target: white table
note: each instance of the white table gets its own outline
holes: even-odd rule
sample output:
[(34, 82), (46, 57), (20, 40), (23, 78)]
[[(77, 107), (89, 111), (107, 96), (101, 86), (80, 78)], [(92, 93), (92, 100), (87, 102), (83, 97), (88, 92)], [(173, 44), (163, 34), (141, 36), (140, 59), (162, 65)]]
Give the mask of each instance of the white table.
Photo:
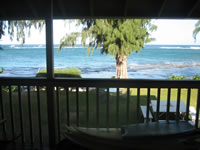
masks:
[[(147, 115), (146, 117), (147, 111), (147, 106), (140, 106), (142, 113), (142, 114), (144, 118), (144, 122), (147, 122)], [(150, 110), (149, 111), (149, 119), (151, 123), (153, 118), (153, 117)]]
[[(162, 115), (167, 112), (167, 100), (161, 100), (160, 103), (159, 111), (161, 114)], [(173, 100), (170, 101), (170, 105), (169, 112), (172, 113), (176, 113), (177, 109), (177, 101)], [(185, 114), (186, 112), (186, 104), (182, 101), (180, 101), (180, 106), (179, 110), (180, 114)], [(157, 100), (151, 100), (152, 108), (154, 113), (158, 112), (157, 111)]]

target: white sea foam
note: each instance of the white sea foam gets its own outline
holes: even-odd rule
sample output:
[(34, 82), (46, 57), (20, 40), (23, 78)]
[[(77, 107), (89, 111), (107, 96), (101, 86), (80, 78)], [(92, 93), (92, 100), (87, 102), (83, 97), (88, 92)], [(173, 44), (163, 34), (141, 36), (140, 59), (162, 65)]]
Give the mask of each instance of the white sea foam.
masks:
[(10, 48), (14, 48), (15, 46), (16, 45), (11, 45)]
[(170, 46), (163, 46), (165, 47), (160, 47), (158, 48), (165, 49), (200, 49), (200, 47), (197, 47), (193, 46), (191, 47), (187, 46), (189, 47), (185, 46), (184, 47), (178, 46), (174, 46), (176, 47)]
[(157, 69), (167, 69), (184, 68), (199, 67), (200, 67), (200, 63), (196, 63), (194, 62), (190, 63), (182, 62), (166, 62), (166, 63), (150, 64), (131, 64), (128, 66), (130, 70), (131, 69), (132, 69), (136, 71), (148, 70)]
[[(47, 48), (44, 46), (35, 46), (29, 47), (19, 46), (15, 46), (11, 48), (18, 49), (38, 49)], [(63, 49), (69, 49), (67, 48), (73, 49), (82, 48), (80, 47), (66, 47)], [(54, 48), (59, 48), (59, 46), (54, 46)]]
[(159, 47), (162, 49), (185, 49), (185, 47)]
[(44, 46), (41, 47), (39, 46), (27, 47), (25, 46), (14, 46), (10, 48), (19, 49), (36, 49), (39, 48), (37, 49), (47, 48)]
[(190, 49), (199, 49), (200, 51), (200, 47), (190, 47)]

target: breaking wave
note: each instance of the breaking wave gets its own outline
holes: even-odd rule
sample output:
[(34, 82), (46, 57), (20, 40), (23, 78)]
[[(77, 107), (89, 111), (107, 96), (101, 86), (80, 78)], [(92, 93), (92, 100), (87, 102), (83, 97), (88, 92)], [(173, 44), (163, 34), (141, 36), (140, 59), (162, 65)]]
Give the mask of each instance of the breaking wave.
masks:
[(160, 47), (158, 48), (165, 49), (199, 49), (200, 51), (200, 47), (193, 47), (195, 46), (189, 47), (184, 47), (186, 46), (182, 47), (179, 46), (177, 47), (168, 46), (170, 47), (166, 46), (163, 46), (165, 47)]
[(196, 67), (200, 67), (200, 63), (189, 63), (183, 62), (185, 63), (179, 62), (170, 62), (166, 63), (152, 64), (130, 64), (128, 68), (131, 70), (135, 70), (136, 72), (139, 71), (145, 70), (160, 69), (168, 69), (183, 68), (189, 68)]

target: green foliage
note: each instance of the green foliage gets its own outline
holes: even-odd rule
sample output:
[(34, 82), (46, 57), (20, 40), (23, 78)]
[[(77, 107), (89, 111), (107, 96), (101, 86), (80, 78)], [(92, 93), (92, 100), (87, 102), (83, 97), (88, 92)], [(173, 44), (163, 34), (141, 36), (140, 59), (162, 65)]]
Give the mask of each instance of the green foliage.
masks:
[(0, 71), (1, 74), (4, 70), (3, 66)]
[(194, 28), (193, 35), (194, 39), (196, 39), (196, 37), (200, 31), (200, 19), (195, 25), (195, 30)]
[[(12, 86), (11, 89), (12, 92), (14, 92), (18, 90), (18, 87), (16, 86)], [(7, 93), (9, 93), (9, 88), (8, 87), (4, 87), (1, 89)]]
[(185, 80), (187, 78), (184, 76), (179, 76), (173, 75), (169, 77), (170, 79), (181, 80)]
[(199, 77), (196, 73), (196, 75), (194, 75), (192, 79), (195, 80), (200, 80), (200, 75)]
[[(70, 68), (68, 69), (55, 69), (54, 71), (55, 77), (64, 77), (77, 78), (81, 78), (81, 71), (75, 68)], [(43, 69), (39, 71), (36, 75), (36, 77), (45, 77), (47, 76), (46, 73), (47, 72), (46, 69)]]
[[(185, 80), (186, 78), (187, 77), (180, 75), (182, 76), (180, 76), (173, 75), (168, 78), (173, 79), (180, 79)], [(195, 80), (200, 80), (200, 76), (198, 76), (197, 74), (193, 76), (192, 79)]]
[(138, 52), (143, 48), (144, 44), (153, 40), (150, 36), (150, 32), (156, 30), (156, 26), (152, 24), (150, 19), (83, 19), (77, 21), (77, 26), (81, 26), (83, 31), (79, 32), (72, 32), (71, 34), (67, 34), (66, 36), (61, 39), (60, 44), (58, 51), (67, 46), (74, 46), (76, 43), (77, 39), (81, 37), (81, 41), (83, 46), (84, 46), (85, 48), (87, 39), (89, 42), (88, 51), (87, 56), (90, 52), (91, 54), (95, 48), (96, 49), (101, 48), (101, 53), (105, 53), (111, 55), (115, 57), (119, 55), (123, 56), (127, 56), (129, 55), (134, 51)]
[(19, 41), (23, 44), (25, 43), (26, 33), (27, 33), (29, 37), (31, 33), (30, 32), (32, 27), (36, 28), (34, 29), (39, 29), (40, 32), (43, 28), (45, 24), (45, 21), (43, 20), (22, 20), (18, 21), (20, 20), (10, 21), (11, 20), (7, 21), (0, 21), (0, 40), (3, 34), (4, 35), (5, 33), (6, 27), (11, 40), (13, 40), (16, 35), (17, 42), (18, 41)]

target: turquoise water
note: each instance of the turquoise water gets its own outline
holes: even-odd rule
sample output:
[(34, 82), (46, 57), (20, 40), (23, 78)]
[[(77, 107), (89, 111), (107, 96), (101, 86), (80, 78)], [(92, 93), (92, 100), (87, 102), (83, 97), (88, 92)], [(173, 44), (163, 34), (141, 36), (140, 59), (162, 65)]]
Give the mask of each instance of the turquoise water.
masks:
[[(186, 45), (147, 45), (138, 53), (134, 53), (128, 57), (128, 70), (129, 78), (148, 79), (166, 79), (172, 75), (183, 75), (189, 78), (196, 74), (200, 75), (200, 46)], [(64, 68), (75, 67), (82, 71), (82, 77), (87, 78), (109, 78), (115, 75), (115, 59), (111, 56), (103, 54), (103, 56), (98, 49), (91, 56), (86, 56), (87, 49), (81, 47), (71, 48), (66, 48), (62, 50), (58, 53), (56, 51), (59, 45), (55, 45), (54, 52), (54, 66), (57, 68)], [(0, 52), (0, 67), (3, 67), (5, 70), (0, 76), (23, 77), (34, 77), (38, 70), (46, 67), (46, 60), (45, 45), (26, 45), (22, 46), (18, 45), (1, 45), (2, 49)]]

